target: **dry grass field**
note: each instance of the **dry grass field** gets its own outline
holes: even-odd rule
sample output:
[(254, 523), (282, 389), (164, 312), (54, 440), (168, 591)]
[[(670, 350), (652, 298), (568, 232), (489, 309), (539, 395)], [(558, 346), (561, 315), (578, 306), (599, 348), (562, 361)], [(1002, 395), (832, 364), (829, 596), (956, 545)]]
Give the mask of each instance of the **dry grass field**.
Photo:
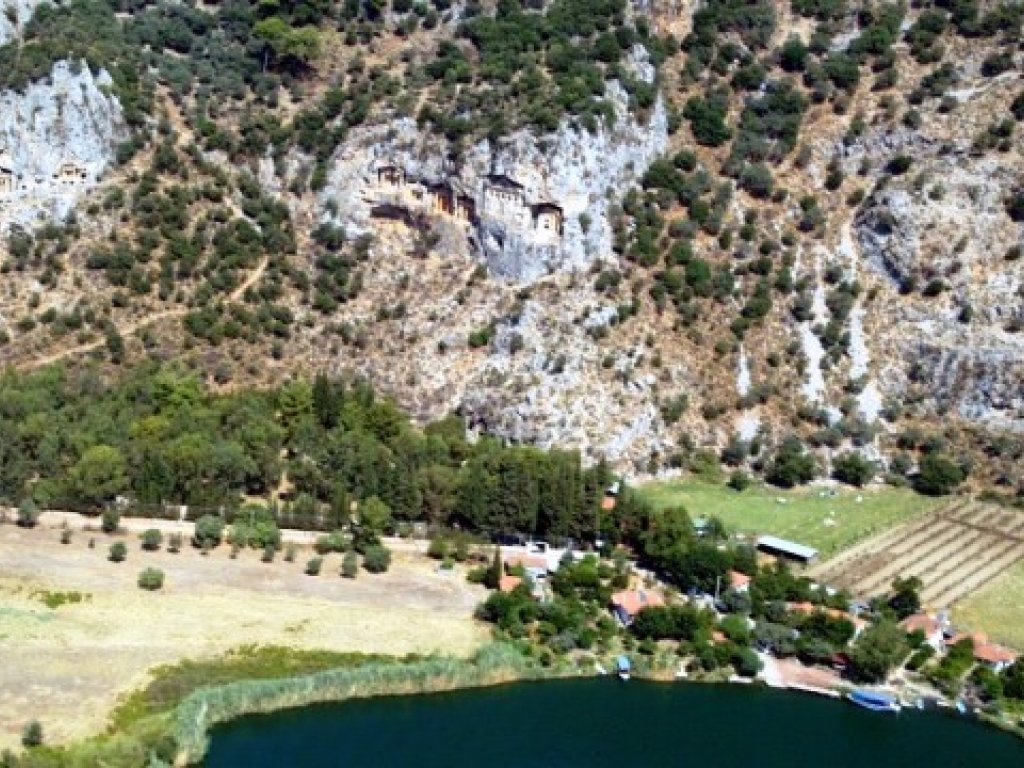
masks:
[(870, 596), (885, 592), (895, 577), (917, 576), (923, 583), (921, 597), (926, 606), (934, 610), (947, 609), (980, 589), (1024, 558), (1024, 512), (968, 501), (957, 501), (913, 521), (866, 540), (835, 557), (811, 568), (809, 575), (828, 584), (845, 588), (859, 596)]
[(976, 592), (957, 603), (952, 610), (953, 621), (957, 624), (987, 633), (993, 640), (1018, 649), (1024, 649), (1024, 560), (1004, 572)]
[[(361, 572), (356, 580), (341, 579), (339, 555), (326, 557), (321, 576), (308, 576), (302, 571), (312, 551), (300, 550), (295, 562), (260, 563), (259, 552), (244, 551), (232, 560), (224, 545), (205, 557), (190, 548), (178, 554), (142, 552), (136, 535), (124, 538), (130, 549), (127, 562), (113, 563), (106, 560), (111, 537), (78, 531), (69, 545), (59, 544), (59, 531), (47, 527), (28, 531), (0, 524), (0, 726), (0, 748), (16, 745), (25, 722), (39, 718), (49, 742), (68, 741), (103, 729), (109, 711), (122, 693), (145, 684), (148, 669), (187, 658), (209, 657), (249, 644), (342, 651), (469, 654), (490, 636), (471, 616), (484, 590), (467, 583), (462, 572), (438, 572), (435, 563), (417, 554), (397, 551), (391, 571), (380, 576)], [(135, 585), (139, 571), (151, 565), (166, 572), (166, 584), (161, 592), (147, 593)], [(89, 537), (96, 537), (96, 548), (87, 547)]]

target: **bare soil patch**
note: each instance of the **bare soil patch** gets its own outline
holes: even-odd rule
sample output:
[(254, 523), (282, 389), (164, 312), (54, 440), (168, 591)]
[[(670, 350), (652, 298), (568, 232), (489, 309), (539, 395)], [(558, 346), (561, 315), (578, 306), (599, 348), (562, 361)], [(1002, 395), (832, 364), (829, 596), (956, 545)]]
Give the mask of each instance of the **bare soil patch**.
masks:
[[(244, 644), (279, 645), (300, 648), (397, 654), (438, 652), (465, 656), (487, 640), (487, 629), (471, 618), (485, 591), (466, 582), (463, 571), (441, 572), (433, 561), (406, 549), (396, 551), (391, 571), (378, 576), (363, 572), (354, 580), (340, 578), (340, 555), (325, 556), (321, 576), (304, 575), (305, 562), (315, 553), (302, 546), (294, 562), (261, 563), (258, 551), (243, 551), (233, 560), (224, 545), (205, 556), (190, 547), (177, 554), (142, 551), (136, 533), (120, 537), (130, 546), (127, 562), (113, 563), (106, 558), (114, 537), (77, 530), (70, 545), (61, 545), (57, 528), (43, 526), (31, 531), (0, 524), (0, 726), (0, 748), (17, 744), (24, 723), (39, 718), (50, 742), (68, 741), (101, 730), (119, 695), (144, 684), (151, 667), (190, 658), (214, 656)], [(162, 591), (149, 594), (136, 586), (138, 573), (145, 567), (161, 568), (167, 576)], [(81, 600), (50, 608), (44, 603), (45, 593), (79, 592)]]
[(895, 577), (917, 576), (922, 582), (921, 597), (926, 606), (935, 610), (947, 609), (980, 589), (1024, 558), (1024, 512), (968, 501), (958, 501), (863, 542), (810, 570), (811, 576), (828, 584), (848, 589), (856, 595), (865, 597), (886, 593)]

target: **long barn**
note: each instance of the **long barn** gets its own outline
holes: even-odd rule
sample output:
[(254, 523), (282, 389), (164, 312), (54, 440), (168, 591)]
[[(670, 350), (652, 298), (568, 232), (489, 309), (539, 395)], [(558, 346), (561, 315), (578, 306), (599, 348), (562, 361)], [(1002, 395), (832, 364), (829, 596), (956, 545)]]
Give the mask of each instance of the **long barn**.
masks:
[(809, 564), (815, 560), (819, 554), (817, 549), (774, 536), (766, 535), (758, 538), (757, 543), (757, 549), (767, 554), (792, 560), (805, 565)]

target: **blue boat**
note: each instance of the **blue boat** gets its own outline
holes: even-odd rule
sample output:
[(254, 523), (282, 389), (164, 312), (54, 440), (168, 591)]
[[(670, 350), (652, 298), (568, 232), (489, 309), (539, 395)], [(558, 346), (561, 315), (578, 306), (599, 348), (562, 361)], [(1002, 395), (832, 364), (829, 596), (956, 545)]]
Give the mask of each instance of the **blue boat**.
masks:
[(856, 689), (847, 695), (847, 699), (857, 705), (873, 711), (898, 713), (901, 709), (901, 705), (896, 697), (890, 694), (862, 689)]
[(630, 676), (631, 665), (627, 656), (619, 655), (616, 664), (618, 677), (624, 681), (629, 680)]

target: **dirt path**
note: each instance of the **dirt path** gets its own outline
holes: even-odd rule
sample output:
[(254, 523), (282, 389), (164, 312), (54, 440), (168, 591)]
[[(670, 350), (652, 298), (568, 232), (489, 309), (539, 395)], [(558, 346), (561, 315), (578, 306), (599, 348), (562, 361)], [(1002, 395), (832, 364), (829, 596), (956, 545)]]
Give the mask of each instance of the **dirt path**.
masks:
[[(305, 563), (314, 553), (303, 546), (294, 562), (261, 563), (258, 552), (246, 550), (234, 560), (223, 546), (204, 556), (190, 547), (177, 554), (141, 551), (135, 530), (120, 537), (130, 548), (126, 563), (112, 563), (106, 558), (113, 537), (75, 527), (71, 544), (59, 544), (59, 523), (48, 518), (33, 531), (0, 524), (0, 723), (0, 748), (16, 746), (23, 725), (39, 718), (50, 742), (70, 741), (100, 730), (119, 695), (143, 684), (150, 668), (186, 658), (215, 655), (245, 644), (281, 645), (302, 648), (406, 654), (410, 652), (467, 654), (487, 640), (487, 629), (471, 618), (485, 590), (466, 582), (464, 573), (439, 571), (435, 563), (414, 552), (420, 545), (411, 541), (396, 549), (392, 570), (379, 576), (361, 572), (355, 580), (340, 578), (340, 556), (326, 556), (320, 576), (305, 575)], [(152, 565), (166, 572), (166, 586), (158, 593), (143, 592), (135, 585), (139, 571)], [(42, 602), (47, 592), (79, 592), (83, 601), (50, 609)]]
[[(15, 366), (20, 370), (32, 370), (52, 364), (68, 358), (84, 354), (103, 346), (106, 342), (105, 337)], [(146, 316), (117, 328), (118, 334), (123, 337), (128, 337), (146, 328), (151, 327), (167, 319), (184, 316), (189, 310), (184, 307), (178, 307)], [(269, 256), (264, 256), (256, 268), (228, 297), (229, 302), (239, 301), (247, 290), (253, 286), (262, 278), (269, 264)]]

